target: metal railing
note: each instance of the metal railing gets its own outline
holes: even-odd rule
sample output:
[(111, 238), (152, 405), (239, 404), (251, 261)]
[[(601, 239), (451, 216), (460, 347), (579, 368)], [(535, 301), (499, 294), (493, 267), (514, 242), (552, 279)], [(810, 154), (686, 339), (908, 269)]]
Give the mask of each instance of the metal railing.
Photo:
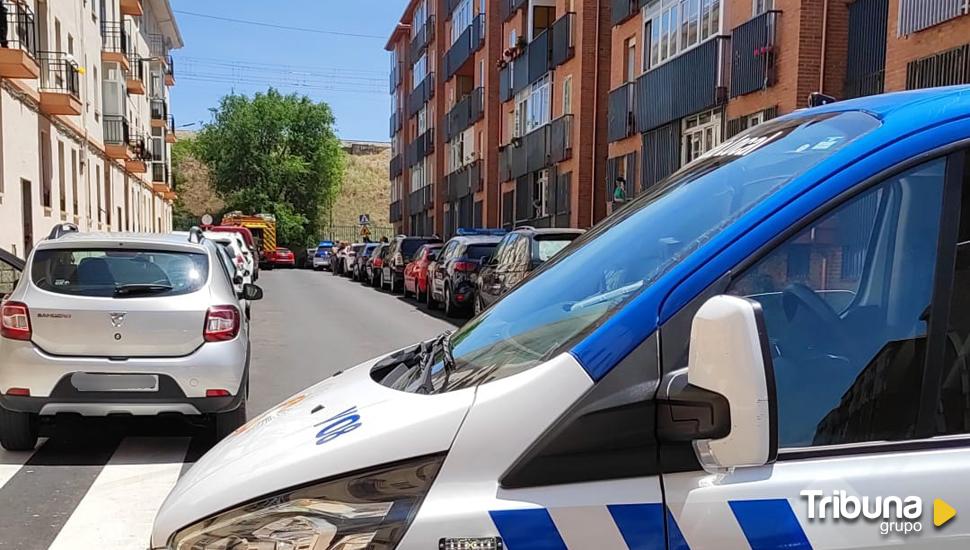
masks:
[(569, 11), (553, 23), (552, 30), (552, 56), (551, 61), (553, 67), (557, 67), (570, 59), (574, 56), (575, 48), (575, 13)]
[(900, 0), (899, 7), (898, 36), (909, 35), (961, 16), (970, 13), (970, 3), (965, 0)]
[(768, 88), (773, 85), (775, 80), (776, 38), (777, 21), (780, 11), (767, 11), (751, 19), (731, 31), (731, 72), (730, 97), (732, 98)]
[(145, 81), (144, 58), (137, 53), (133, 52), (128, 55), (129, 67), (128, 80), (137, 80), (143, 82)]
[(130, 45), (129, 34), (125, 21), (102, 21), (101, 29), (103, 44), (103, 51), (128, 55), (130, 50)]
[(168, 132), (174, 134), (176, 130), (176, 125), (174, 117), (174, 115), (170, 114), (168, 115), (167, 130)]
[(174, 78), (174, 59), (170, 54), (165, 57), (166, 66), (165, 71), (165, 76), (169, 76)]
[(394, 222), (402, 220), (402, 202), (399, 200), (392, 202), (389, 206), (389, 221)]
[(636, 126), (635, 121), (635, 101), (636, 97), (635, 90), (635, 82), (629, 82), (610, 92), (608, 99), (608, 124), (607, 129), (609, 142), (621, 140), (634, 134)]
[(423, 26), (412, 40), (409, 47), (410, 59), (413, 61), (420, 59), (422, 53), (435, 36), (435, 15), (429, 15)]
[(150, 161), (154, 160), (154, 156), (149, 144), (150, 142), (143, 134), (136, 132), (130, 132), (128, 144), (135, 160)]
[(2, 4), (6, 17), (5, 25), (0, 36), (0, 47), (16, 49), (20, 49), (26, 52), (32, 57), (37, 58), (36, 26), (34, 14), (28, 6), (19, 2), (10, 0), (3, 0)]
[(391, 69), (389, 75), (389, 92), (392, 93), (396, 90), (401, 83), (402, 79), (403, 69), (403, 65), (401, 62), (397, 62)]
[(478, 87), (458, 101), (455, 105), (448, 113), (446, 117), (445, 134), (445, 141), (449, 141), (463, 131), (482, 118), (484, 113), (484, 91), (482, 87)]
[(638, 0), (611, 0), (611, 24), (615, 26), (625, 21), (637, 13), (638, 13), (640, 6)]
[(450, 47), (446, 53), (444, 60), (445, 72), (445, 80), (455, 75), (484, 44), (485, 34), (485, 14), (480, 14), (474, 18), (469, 26), (462, 31), (457, 40)]
[(104, 141), (105, 145), (128, 145), (130, 137), (129, 125), (125, 116), (121, 115), (103, 115)]
[(403, 157), (400, 153), (391, 158), (389, 162), (389, 174), (390, 178), (394, 178), (400, 176), (403, 172)]
[(435, 72), (429, 72), (421, 83), (411, 91), (407, 99), (407, 110), (409, 118), (413, 116), (434, 96), (435, 90)]
[(162, 162), (154, 162), (152, 165), (152, 183), (163, 183), (168, 184), (168, 167), (166, 163)]
[(150, 101), (150, 112), (152, 120), (165, 120), (168, 114), (167, 105), (164, 99), (158, 98), (152, 98)]
[(549, 160), (553, 163), (562, 161), (572, 157), (573, 114), (566, 114), (552, 121), (550, 125), (549, 140)]
[(168, 56), (168, 48), (165, 41), (164, 35), (151, 33), (147, 35), (147, 40), (149, 48), (150, 57), (159, 59), (163, 59)]
[(914, 89), (955, 85), (970, 83), (970, 43), (929, 56), (915, 60), (907, 64), (906, 89)]
[(67, 93), (79, 99), (79, 68), (77, 63), (65, 52), (41, 51), (37, 53), (41, 71), (40, 92)]

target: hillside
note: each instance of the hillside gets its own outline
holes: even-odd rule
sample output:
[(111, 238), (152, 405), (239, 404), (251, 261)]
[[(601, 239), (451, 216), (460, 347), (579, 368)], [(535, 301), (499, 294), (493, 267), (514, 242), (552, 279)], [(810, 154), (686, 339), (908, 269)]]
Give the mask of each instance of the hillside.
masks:
[[(388, 166), (390, 159), (390, 148), (383, 147), (358, 150), (352, 147), (344, 147), (348, 152), (345, 158), (346, 167), (345, 176), (333, 208), (333, 227), (340, 238), (344, 238), (343, 233), (349, 228), (357, 226), (359, 214), (369, 214), (372, 226), (377, 231), (389, 228), (389, 191)], [(325, 235), (330, 224), (329, 213), (325, 210), (321, 222)]]

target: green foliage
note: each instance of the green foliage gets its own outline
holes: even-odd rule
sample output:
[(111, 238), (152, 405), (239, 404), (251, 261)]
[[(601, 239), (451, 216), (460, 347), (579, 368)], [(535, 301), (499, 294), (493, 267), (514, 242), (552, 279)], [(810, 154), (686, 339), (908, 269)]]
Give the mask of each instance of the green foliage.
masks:
[(276, 213), (278, 241), (282, 244), (297, 247), (316, 238), (320, 214), (330, 197), (335, 195), (343, 176), (344, 153), (333, 130), (334, 118), (328, 104), (312, 102), (307, 96), (285, 95), (271, 88), (265, 93), (258, 93), (251, 97), (236, 95), (224, 96), (214, 114), (214, 122), (205, 126), (192, 145), (186, 146), (209, 166), (214, 188), (227, 204), (227, 210), (239, 210), (250, 214), (269, 212)]

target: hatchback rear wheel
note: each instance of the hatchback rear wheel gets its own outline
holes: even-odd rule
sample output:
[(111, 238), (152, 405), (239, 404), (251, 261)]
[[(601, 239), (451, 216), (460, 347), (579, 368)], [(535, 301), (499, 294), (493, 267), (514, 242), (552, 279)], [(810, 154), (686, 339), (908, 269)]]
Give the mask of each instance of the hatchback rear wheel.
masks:
[(13, 411), (0, 407), (0, 446), (9, 451), (26, 451), (35, 449), (39, 431), (38, 425), (39, 421), (38, 415), (30, 413)]

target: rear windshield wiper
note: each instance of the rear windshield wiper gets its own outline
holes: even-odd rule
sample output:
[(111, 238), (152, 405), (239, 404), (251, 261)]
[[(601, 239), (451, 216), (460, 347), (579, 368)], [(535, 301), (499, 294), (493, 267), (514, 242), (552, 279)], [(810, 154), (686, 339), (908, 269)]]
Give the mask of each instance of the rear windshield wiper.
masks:
[(419, 387), (422, 393), (428, 394), (433, 393), (434, 389), (432, 381), (432, 368), (434, 364), (435, 349), (440, 347), (442, 351), (444, 366), (447, 372), (454, 368), (454, 359), (452, 354), (450, 341), (451, 331), (446, 331), (434, 339), (431, 344), (427, 346), (425, 352), (421, 366), (421, 384)]
[(137, 294), (154, 294), (169, 291), (173, 289), (173, 286), (165, 284), (151, 283), (146, 284), (131, 284), (117, 285), (114, 290), (114, 296), (125, 296)]

